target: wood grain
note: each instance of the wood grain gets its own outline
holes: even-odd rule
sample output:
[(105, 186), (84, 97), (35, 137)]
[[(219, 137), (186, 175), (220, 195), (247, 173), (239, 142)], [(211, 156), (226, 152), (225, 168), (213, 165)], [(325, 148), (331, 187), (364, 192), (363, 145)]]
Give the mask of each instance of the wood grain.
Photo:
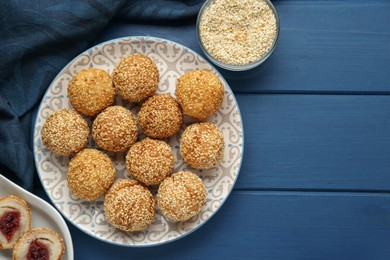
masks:
[(390, 1), (348, 1), (344, 2), (336, 1), (273, 1), (279, 15), (281, 27), (279, 41), (275, 50), (266, 63), (251, 71), (236, 73), (223, 72), (224, 77), (228, 80), (234, 90), (241, 93), (290, 93), (303, 92), (307, 93), (330, 92), (365, 92), (390, 93), (390, 81), (389, 70), (383, 69), (390, 66), (390, 24), (388, 20), (390, 8)]
[[(244, 72), (230, 72), (219, 68), (219, 70), (235, 92), (240, 93), (330, 93), (328, 92), (390, 94), (390, 21), (389, 23), (390, 1), (273, 1), (279, 15), (281, 23), (280, 39), (274, 52), (267, 61), (257, 68)], [(172, 28), (169, 24), (149, 25), (116, 21), (97, 39), (97, 43), (114, 38), (135, 35), (141, 35), (165, 38), (178, 42), (192, 49), (204, 57), (198, 43), (194, 22), (181, 25), (175, 24), (175, 33), (172, 33)]]
[(370, 190), (375, 191), (390, 190), (389, 172), (390, 166), (390, 96), (342, 95), (278, 95), (264, 94), (252, 95), (236, 95), (240, 107), (243, 120), (245, 136), (244, 158), (236, 188), (241, 189), (259, 189), (294, 190), (298, 189), (351, 190)]
[(122, 259), (123, 255), (135, 259), (166, 259), (309, 259), (367, 259), (384, 260), (390, 258), (390, 196), (380, 194), (372, 195), (368, 194), (328, 193), (247, 192), (234, 192), (218, 213), (208, 222), (193, 233), (186, 237), (169, 244), (150, 248), (131, 248), (115, 247), (97, 240), (70, 227), (72, 233), (79, 233), (74, 238), (74, 244), (83, 246), (75, 246), (75, 259), (79, 259), (98, 249), (100, 259)]
[[(287, 0), (273, 0), (281, 21), (280, 39), (274, 52), (267, 61), (258, 68), (245, 72), (230, 72), (218, 69), (234, 91), (241, 110), (245, 132), (245, 147), (243, 163), (238, 180), (231, 195), (217, 214), (201, 228), (188, 236), (173, 243), (151, 248), (128, 248), (116, 247), (97, 240), (83, 233), (70, 224), (75, 246), (75, 259), (84, 259), (88, 256), (98, 256), (102, 259), (121, 259), (125, 256), (134, 259), (280, 259), (296, 260), (359, 259), (390, 260), (390, 38), (390, 1), (384, 0), (367, 1)], [(179, 25), (174, 22), (163, 24), (139, 24), (135, 21), (116, 21), (109, 24), (97, 39), (96, 43), (119, 37), (139, 35), (165, 38), (182, 44), (204, 56), (199, 47), (193, 20)], [(47, 198), (43, 191), (38, 189), (40, 196)]]

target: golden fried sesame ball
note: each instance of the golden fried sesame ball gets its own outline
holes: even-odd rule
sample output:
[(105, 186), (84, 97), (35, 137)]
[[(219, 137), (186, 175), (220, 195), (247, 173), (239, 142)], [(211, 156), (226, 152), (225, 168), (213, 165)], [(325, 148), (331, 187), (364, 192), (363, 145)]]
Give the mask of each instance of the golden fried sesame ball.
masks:
[(49, 116), (43, 125), (42, 130), (42, 140), (44, 145), (52, 152), (58, 155), (69, 155), (79, 151), (85, 147), (88, 141), (89, 134), (90, 130), (86, 121), (83, 117), (74, 110), (66, 109), (60, 109), (55, 112)]
[(79, 112), (86, 115), (90, 116), (94, 116), (101, 112), (104, 109), (114, 103), (115, 95), (115, 88), (111, 79), (111, 78), (107, 72), (101, 69), (93, 68), (89, 68), (83, 70), (79, 72), (73, 77), (68, 86), (68, 92), (70, 101), (73, 107)]
[(114, 184), (107, 193), (104, 202), (104, 212), (107, 220), (111, 225), (124, 231), (140, 231), (144, 230), (153, 222), (155, 214), (155, 199), (152, 193), (145, 187), (135, 180), (127, 179), (121, 179)]
[[(65, 252), (65, 247), (64, 238), (60, 235), (51, 229), (44, 227), (34, 227), (21, 237), (15, 245), (12, 251), (12, 259), (15, 260), (61, 260)], [(47, 221), (53, 225), (55, 224), (54, 220), (50, 220), (52, 221)], [(2, 257), (2, 259), (11, 259)], [(2, 252), (1, 255), (5, 255)], [(66, 257), (67, 260), (70, 257)]]
[(118, 63), (113, 72), (112, 78), (117, 91), (118, 95), (129, 102), (140, 102), (153, 95), (154, 95), (157, 90), (159, 81), (159, 73), (156, 65), (148, 56), (141, 54), (130, 54), (124, 58)]
[(204, 120), (212, 115), (220, 108), (224, 95), (224, 88), (221, 81), (217, 75), (209, 71), (203, 70), (196, 70), (194, 71), (188, 72), (179, 78), (176, 87), (176, 97), (183, 110), (183, 113), (197, 119)]
[(81, 199), (86, 200), (94, 200), (102, 196), (106, 193), (113, 183), (116, 175), (116, 170), (110, 158), (104, 153), (96, 149), (86, 148), (78, 153), (70, 160), (68, 168), (67, 177), (69, 187), (72, 193)]
[[(31, 210), (29, 204), (21, 197), (13, 195), (7, 195), (9, 191), (5, 185), (5, 187), (1, 184), (2, 188), (0, 192), (0, 250), (5, 249), (12, 249), (20, 238), (30, 230), (32, 226), (32, 221)], [(3, 195), (7, 196), (2, 197)]]
[(131, 146), (126, 157), (126, 167), (128, 171), (133, 177), (146, 185), (158, 185), (167, 177), (171, 175), (174, 167), (174, 156), (171, 147), (163, 141), (147, 138)]
[(121, 106), (112, 106), (107, 108), (97, 116), (93, 123), (92, 128), (92, 135), (94, 140), (98, 146), (105, 150), (115, 152), (122, 152), (128, 150), (131, 145), (135, 143), (138, 135), (138, 129), (136, 119), (134, 115), (127, 109)]
[(158, 208), (163, 216), (170, 220), (175, 222), (180, 221), (185, 221), (198, 214), (206, 203), (206, 196), (207, 194), (205, 186), (200, 178), (195, 174), (188, 171), (183, 171), (174, 174), (163, 181), (158, 188), (157, 201)]
[(167, 94), (162, 94), (151, 97), (145, 102), (143, 104), (138, 114), (138, 118), (140, 126), (144, 134), (150, 137), (155, 138), (166, 138), (172, 136), (178, 132), (183, 121), (183, 117), (180, 106), (177, 102), (171, 95)]
[(222, 133), (219, 128), (215, 125), (209, 122), (203, 122), (201, 123), (196, 123), (191, 125), (186, 128), (182, 135), (180, 143), (180, 154), (183, 158), (184, 162), (188, 164), (191, 167), (197, 169), (207, 169), (211, 168), (215, 166), (221, 161), (223, 157), (224, 147), (224, 137)]

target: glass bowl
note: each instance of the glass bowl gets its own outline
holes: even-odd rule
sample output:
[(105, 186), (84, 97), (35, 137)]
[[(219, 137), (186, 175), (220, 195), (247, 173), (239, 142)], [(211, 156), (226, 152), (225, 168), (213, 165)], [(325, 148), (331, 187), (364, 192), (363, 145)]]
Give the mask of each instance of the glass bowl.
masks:
[(200, 27), (201, 19), (205, 11), (215, 0), (207, 0), (203, 5), (198, 14), (196, 26), (197, 36), (200, 46), (202, 50), (209, 60), (218, 66), (224, 69), (232, 71), (243, 71), (251, 69), (256, 67), (263, 63), (270, 56), (274, 50), (276, 46), (279, 37), (280, 25), (279, 18), (277, 13), (272, 3), (268, 0), (258, 0), (261, 1), (268, 5), (272, 11), (275, 17), (276, 23), (276, 31), (272, 46), (267, 52), (258, 59), (252, 62), (240, 65), (236, 65), (223, 62), (219, 60), (214, 57), (210, 53), (206, 48), (204, 44), (200, 35)]

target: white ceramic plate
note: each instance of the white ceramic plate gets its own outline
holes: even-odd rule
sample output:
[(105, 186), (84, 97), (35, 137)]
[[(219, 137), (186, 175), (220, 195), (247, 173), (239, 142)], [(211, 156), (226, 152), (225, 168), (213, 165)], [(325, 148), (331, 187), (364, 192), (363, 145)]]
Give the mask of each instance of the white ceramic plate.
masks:
[[(45, 227), (51, 229), (59, 234), (63, 238), (65, 245), (65, 252), (62, 259), (67, 260), (73, 260), (74, 256), (72, 239), (68, 228), (64, 220), (57, 210), (48, 203), (40, 198), (34, 195), (15, 184), (0, 174), (0, 197), (8, 195), (13, 195), (18, 196), (22, 198), (27, 202), (31, 209), (32, 225), (33, 228), (41, 227)], [(12, 250), (0, 250), (0, 259), (12, 259)]]
[[(77, 227), (88, 234), (94, 237), (110, 243), (125, 246), (147, 246), (156, 245), (176, 240), (193, 231), (205, 223), (222, 205), (230, 193), (238, 176), (242, 160), (243, 146), (243, 129), (240, 112), (236, 101), (231, 89), (222, 77), (210, 64), (197, 54), (180, 44), (159, 38), (147, 37), (131, 37), (112, 40), (93, 47), (79, 55), (62, 70), (49, 87), (40, 105), (35, 125), (34, 140), (34, 147), (36, 167), (43, 186), (52, 202), (65, 217)], [(80, 70), (91, 67), (101, 68), (111, 74), (115, 66), (122, 58), (131, 53), (142, 53), (150, 57), (158, 66), (160, 77), (158, 93), (171, 93), (174, 97), (176, 80), (186, 72), (198, 69), (204, 69), (212, 71), (219, 75), (225, 87), (225, 95), (222, 106), (218, 112), (208, 120), (214, 123), (223, 131), (226, 146), (223, 161), (218, 167), (204, 171), (191, 170), (198, 174), (203, 180), (208, 191), (207, 204), (199, 215), (185, 222), (177, 223), (171, 223), (165, 219), (157, 212), (154, 222), (143, 232), (123, 232), (113, 227), (106, 222), (103, 210), (103, 198), (90, 202), (81, 200), (70, 193), (66, 178), (66, 174), (69, 157), (54, 156), (42, 143), (41, 136), (41, 128), (48, 115), (59, 109), (71, 107), (67, 93), (67, 87), (70, 80)], [(181, 130), (178, 134), (166, 140), (172, 147), (175, 157), (175, 167), (174, 172), (189, 168), (182, 160), (179, 154), (179, 142), (181, 134), (187, 125), (195, 121), (186, 117)], [(117, 170), (117, 178), (129, 178), (128, 173), (125, 168), (125, 153), (107, 153), (114, 162)], [(133, 104), (128, 104), (117, 98), (116, 103), (125, 106), (136, 114), (140, 107)], [(95, 147), (94, 142), (90, 140), (88, 147)], [(91, 124), (92, 118), (87, 118)]]

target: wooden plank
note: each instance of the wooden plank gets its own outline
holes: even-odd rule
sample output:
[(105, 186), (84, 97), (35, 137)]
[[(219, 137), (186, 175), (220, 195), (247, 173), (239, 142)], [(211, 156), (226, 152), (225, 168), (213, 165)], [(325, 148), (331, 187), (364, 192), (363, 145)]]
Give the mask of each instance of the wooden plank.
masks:
[(263, 189), (270, 190), (275, 189), (368, 190), (376, 191), (385, 190), (390, 191), (389, 171), (390, 167), (390, 96), (340, 95), (291, 95), (253, 94), (251, 95), (236, 95), (243, 119), (245, 138), (244, 156), (243, 163), (239, 177), (235, 187), (239, 189)]
[(341, 259), (374, 259), (379, 260), (390, 259), (390, 196), (378, 194), (320, 193), (274, 192), (233, 192), (220, 211), (203, 226), (193, 233), (181, 239), (169, 244), (148, 248), (132, 248), (116, 247), (93, 238), (81, 232), (73, 226), (69, 225), (72, 234), (75, 247), (75, 259), (84, 259), (89, 256), (98, 254), (100, 259), (123, 259), (124, 255), (134, 259), (165, 259), (268, 259), (304, 260)]
[(292, 92), (296, 91), (315, 92), (329, 91), (364, 92), (390, 92), (390, 78), (389, 74), (390, 60), (390, 24), (388, 20), (390, 13), (390, 2), (380, 1), (291, 1), (275, 1), (275, 6), (280, 16), (281, 24), (280, 39), (274, 53), (264, 65), (252, 71), (234, 74), (223, 73), (237, 92)]
[[(281, 19), (281, 26), (280, 39), (276, 49), (267, 62), (255, 69), (245, 72), (230, 72), (220, 69), (222, 74), (231, 86), (234, 91), (241, 93), (315, 93), (319, 92), (378, 93), (390, 94), (390, 24), (387, 20), (390, 16), (390, 1), (273, 1)], [(197, 40), (194, 21), (175, 27), (173, 31), (170, 25), (153, 25), (130, 23), (123, 21), (115, 21), (109, 25), (97, 40), (99, 42), (119, 37), (135, 35), (143, 35), (161, 37), (178, 42), (203, 55), (201, 51)]]

